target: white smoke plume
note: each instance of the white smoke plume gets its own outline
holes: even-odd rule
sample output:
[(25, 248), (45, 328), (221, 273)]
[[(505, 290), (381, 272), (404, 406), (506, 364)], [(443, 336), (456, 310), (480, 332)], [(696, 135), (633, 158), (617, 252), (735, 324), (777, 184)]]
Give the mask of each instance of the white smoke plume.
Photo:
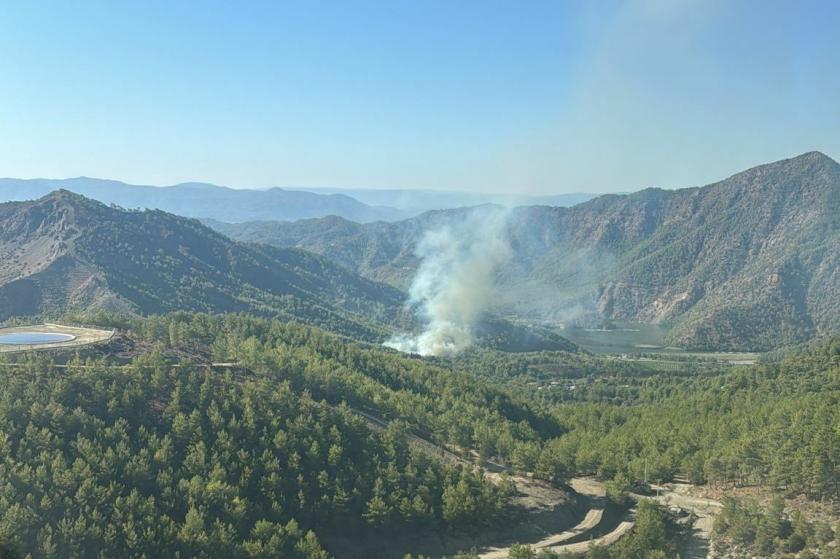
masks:
[(507, 230), (508, 210), (496, 207), (479, 207), (458, 221), (426, 232), (416, 247), (416, 254), (422, 261), (409, 291), (409, 304), (417, 308), (425, 324), (423, 331), (418, 335), (404, 334), (392, 337), (384, 345), (401, 351), (426, 355), (452, 355), (465, 349), (473, 343), (473, 328), (476, 321), (492, 300), (494, 292), (494, 280), (497, 269), (510, 259), (511, 253)]

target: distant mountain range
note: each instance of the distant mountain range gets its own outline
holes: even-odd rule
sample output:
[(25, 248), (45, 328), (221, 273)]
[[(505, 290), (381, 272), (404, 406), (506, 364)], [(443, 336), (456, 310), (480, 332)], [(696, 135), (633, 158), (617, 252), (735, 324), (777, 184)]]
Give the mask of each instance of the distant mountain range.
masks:
[(427, 210), (451, 208), (489, 203), (497, 203), (509, 206), (531, 204), (569, 206), (595, 197), (590, 194), (575, 194), (534, 197), (506, 195), (489, 195), (454, 192), (414, 190), (270, 189), (235, 189), (203, 183), (184, 183), (172, 186), (160, 187), (127, 184), (119, 181), (81, 177), (68, 179), (24, 179), (0, 178), (0, 202), (34, 200), (60, 188), (101, 202), (129, 209), (158, 209), (183, 216), (237, 223), (258, 220), (276, 220), (289, 221), (335, 215), (357, 222), (392, 221), (413, 217)]
[[(697, 349), (763, 350), (840, 332), (840, 164), (815, 151), (794, 158), (756, 167), (706, 187), (675, 190), (648, 189), (630, 195), (606, 195), (569, 208), (535, 206), (512, 209), (508, 226), (514, 257), (496, 279), (501, 288), (495, 311), (532, 319), (567, 322), (617, 320), (671, 324), (669, 343)], [(291, 223), (266, 222), (234, 224), (211, 224), (236, 239), (311, 250), (367, 277), (405, 289), (418, 266), (414, 251), (418, 240), (429, 229), (462, 220), (468, 208), (431, 212), (399, 222), (359, 224), (334, 216)]]
[(414, 216), (427, 211), (491, 204), (509, 207), (532, 205), (539, 205), (569, 207), (589, 200), (599, 195), (590, 193), (574, 193), (542, 196), (538, 195), (489, 194), (453, 191), (431, 190), (370, 189), (313, 188), (306, 190), (321, 194), (343, 194), (354, 198), (366, 204), (391, 207), (409, 214), (405, 217)]
[[(397, 329), (412, 328), (413, 318), (404, 307), (407, 294), (389, 285), (366, 279), (324, 257), (303, 250), (248, 244), (234, 241), (193, 220), (157, 210), (132, 211), (115, 208), (64, 190), (53, 192), (37, 200), (0, 204), (0, 321), (17, 316), (53, 316), (69, 311), (89, 312), (99, 310), (124, 314), (164, 313), (180, 310), (210, 312), (243, 312), (289, 319), (317, 326), (361, 340), (382, 341)], [(575, 349), (574, 344), (546, 329), (523, 326), (487, 315), (475, 331), (480, 343), (504, 350)]]
[(61, 188), (107, 204), (113, 204), (130, 209), (158, 209), (186, 217), (208, 218), (231, 222), (254, 220), (290, 220), (337, 215), (360, 222), (405, 218), (412, 214), (393, 208), (368, 205), (344, 194), (318, 194), (306, 191), (272, 188), (264, 190), (236, 189), (202, 183), (186, 183), (165, 187), (133, 185), (117, 181), (82, 177), (69, 179), (0, 179), (0, 201), (20, 201), (37, 199)]

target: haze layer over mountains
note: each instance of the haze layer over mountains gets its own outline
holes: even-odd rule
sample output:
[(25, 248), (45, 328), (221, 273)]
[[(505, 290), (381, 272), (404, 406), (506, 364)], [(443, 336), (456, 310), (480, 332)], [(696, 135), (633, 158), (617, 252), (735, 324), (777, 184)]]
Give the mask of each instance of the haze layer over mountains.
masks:
[(128, 184), (118, 181), (84, 177), (67, 179), (0, 179), (0, 201), (20, 201), (37, 199), (55, 190), (63, 189), (109, 204), (131, 209), (159, 209), (182, 216), (217, 220), (225, 222), (238, 222), (258, 220), (294, 220), (335, 215), (357, 222), (390, 221), (411, 217), (429, 210), (494, 203), (510, 206), (530, 204), (568, 206), (590, 199), (594, 194), (573, 194), (550, 196), (524, 196), (481, 194), (446, 191), (337, 189), (236, 189), (204, 183), (184, 183), (171, 186), (161, 187)]

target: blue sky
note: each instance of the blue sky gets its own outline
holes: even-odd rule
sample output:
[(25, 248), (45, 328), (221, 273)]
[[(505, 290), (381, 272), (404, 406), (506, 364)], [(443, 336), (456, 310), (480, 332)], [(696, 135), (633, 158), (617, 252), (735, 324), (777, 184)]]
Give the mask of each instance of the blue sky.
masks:
[(538, 193), (630, 191), (649, 186), (677, 187), (705, 184), (750, 166), (816, 149), (840, 159), (840, 3), (690, 0), (600, 1), (388, 1), (370, 2), (26, 1), (0, 1), (0, 176), (57, 178), (86, 175), (146, 184), (168, 184), (193, 180), (243, 187), (284, 186), (296, 187), (425, 188)]

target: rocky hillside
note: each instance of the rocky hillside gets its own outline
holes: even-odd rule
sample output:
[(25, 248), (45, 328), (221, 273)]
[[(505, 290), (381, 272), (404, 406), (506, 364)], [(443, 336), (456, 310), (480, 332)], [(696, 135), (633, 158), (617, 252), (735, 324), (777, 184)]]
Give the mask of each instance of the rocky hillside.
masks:
[(371, 336), (371, 324), (395, 320), (405, 296), (395, 288), (364, 279), (322, 257), (300, 250), (246, 245), (228, 239), (197, 222), (160, 211), (122, 211), (66, 191), (57, 191), (36, 201), (0, 204), (0, 318), (94, 308), (156, 314), (174, 310), (213, 311), (243, 311), (291, 317), (363, 337)]
[[(497, 278), (503, 288), (496, 309), (534, 319), (565, 321), (588, 318), (672, 323), (671, 343), (694, 348), (737, 349), (767, 349), (840, 331), (840, 165), (820, 152), (810, 152), (794, 158), (756, 167), (706, 187), (672, 190), (650, 189), (628, 195), (607, 195), (570, 208), (536, 206), (517, 208), (510, 214), (509, 233), (515, 257)], [(356, 224), (336, 217), (287, 223), (215, 224), (224, 232), (236, 238), (312, 250), (366, 276), (405, 288), (418, 264), (413, 252), (418, 239), (428, 230), (462, 219), (464, 209), (433, 212), (396, 223)]]

